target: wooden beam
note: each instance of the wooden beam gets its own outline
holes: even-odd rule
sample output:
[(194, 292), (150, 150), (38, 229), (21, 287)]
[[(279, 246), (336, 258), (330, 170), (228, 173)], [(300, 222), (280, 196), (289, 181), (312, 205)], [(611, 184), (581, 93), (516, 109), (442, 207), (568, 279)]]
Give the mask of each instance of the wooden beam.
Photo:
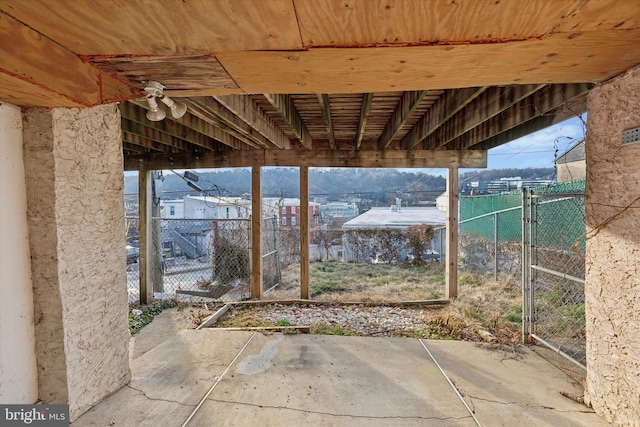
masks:
[(270, 140), (258, 132), (246, 122), (240, 118), (232, 111), (228, 109), (222, 104), (212, 97), (195, 97), (182, 100), (189, 106), (196, 107), (201, 111), (206, 112), (208, 116), (207, 121), (214, 124), (218, 123), (220, 127), (233, 136), (247, 144), (256, 148), (270, 148), (277, 147), (276, 143)]
[(253, 165), (252, 170), (252, 199), (251, 204), (252, 208), (251, 219), (251, 289), (250, 293), (252, 299), (261, 299), (262, 295), (263, 272), (262, 271), (262, 238), (261, 234), (262, 218), (262, 174), (260, 165)]
[(357, 134), (356, 139), (355, 148), (359, 151), (362, 141), (366, 128), (368, 117), (370, 112), (373, 95), (373, 93), (364, 93), (363, 97)]
[[(0, 13), (0, 72), (14, 78), (31, 84), (30, 90), (39, 95), (30, 99), (30, 105), (37, 106), (64, 106), (68, 107), (93, 106), (109, 101), (125, 99), (140, 96), (140, 91), (129, 86), (125, 83), (109, 76), (103, 76), (100, 70), (90, 64), (85, 63), (72, 52), (5, 13)], [(52, 97), (54, 105), (50, 105), (47, 101), (48, 96)], [(4, 92), (0, 87), (0, 95)]]
[(123, 133), (123, 140), (143, 147), (166, 152), (189, 151), (194, 147), (184, 140), (158, 130), (154, 128), (149, 128), (142, 124), (134, 122), (124, 117), (121, 122)]
[(449, 168), (446, 183), (446, 189), (448, 197), (446, 224), (446, 256), (445, 279), (446, 283), (445, 298), (452, 299), (457, 297), (458, 263), (458, 201), (459, 197), (458, 192), (458, 168)]
[(329, 94), (317, 94), (317, 98), (320, 105), (321, 110), (323, 118), (331, 149), (336, 150), (336, 145), (334, 131), (332, 121)]
[(313, 145), (313, 140), (305, 124), (295, 106), (292, 98), (284, 94), (264, 94), (265, 97), (278, 112), (291, 128), (302, 146), (308, 149), (312, 149)]
[(486, 90), (485, 86), (478, 88), (469, 88), (456, 90), (446, 91), (404, 137), (401, 141), (401, 147), (408, 149), (412, 149), (420, 142), (449, 120), (453, 116)]
[(412, 91), (404, 92), (401, 99), (398, 104), (378, 141), (378, 149), (382, 150), (387, 148), (390, 143), (407, 121), (412, 115), (420, 104), (423, 98), (427, 95), (429, 91), (424, 90), (422, 91)]
[(449, 149), (465, 149), (473, 147), (500, 134), (527, 122), (536, 117), (545, 115), (585, 95), (593, 85), (587, 84), (562, 84), (560, 85), (548, 85), (504, 111), (499, 116), (495, 116), (475, 127), (468, 132), (451, 141), (445, 146)]
[(373, 150), (232, 150), (221, 152), (184, 153), (132, 155), (125, 158), (125, 170), (137, 170), (141, 168), (170, 169), (237, 167), (249, 167), (255, 164), (263, 166), (280, 166), (297, 167), (301, 166), (318, 167), (404, 168), (485, 168), (487, 164), (487, 152), (482, 150), (410, 150), (387, 150), (383, 151)]
[[(131, 102), (126, 102), (119, 105), (122, 118), (130, 120), (131, 122), (138, 123), (149, 129), (154, 129), (154, 131), (149, 130), (144, 136), (149, 138), (157, 131), (161, 132), (207, 150), (218, 150), (218, 143), (208, 135), (215, 133), (214, 128), (205, 122), (198, 120), (189, 114), (187, 114), (178, 122), (167, 119), (157, 122), (151, 122), (145, 116), (146, 110)], [(199, 127), (200, 130), (193, 129)]]
[(640, 52), (637, 48), (637, 42), (640, 38), (640, 27), (626, 30), (608, 29), (597, 31), (550, 33), (541, 38), (529, 38), (504, 42), (497, 40), (487, 40), (474, 43), (471, 38), (461, 43), (409, 46), (403, 45), (379, 47), (312, 47), (303, 51), (269, 51), (217, 52), (216, 57), (238, 85), (247, 93), (294, 93), (298, 94), (375, 92), (440, 89), (525, 84), (596, 82), (602, 82), (627, 70), (640, 62)]
[(255, 104), (249, 96), (245, 95), (227, 95), (223, 96), (214, 96), (214, 98), (226, 108), (272, 143), (276, 148), (283, 149), (287, 149), (291, 148), (291, 143), (288, 137), (271, 119), (264, 111)]
[[(162, 144), (156, 141), (148, 139), (144, 137), (128, 132), (123, 129), (122, 136), (123, 144), (126, 143), (130, 151), (132, 150), (132, 145), (136, 149), (132, 151), (145, 152), (148, 150), (154, 152), (161, 152), (165, 153), (170, 152), (170, 147)], [(124, 150), (124, 144), (123, 147)]]
[(486, 121), (506, 110), (545, 86), (546, 85), (514, 85), (503, 87), (493, 87), (489, 88), (477, 97), (472, 103), (468, 103), (463, 109), (423, 140), (423, 147), (427, 149), (435, 149), (443, 146), (452, 140), (467, 132), (481, 123)]
[(139, 217), (138, 226), (140, 250), (139, 255), (139, 276), (140, 304), (150, 304), (153, 300), (153, 287), (151, 282), (153, 274), (152, 267), (152, 227), (151, 223), (152, 211), (152, 170), (140, 170), (138, 174), (138, 197)]
[(309, 171), (308, 166), (301, 166), (300, 169), (300, 299), (309, 299), (310, 277), (310, 268), (309, 264), (310, 260), (309, 239)]

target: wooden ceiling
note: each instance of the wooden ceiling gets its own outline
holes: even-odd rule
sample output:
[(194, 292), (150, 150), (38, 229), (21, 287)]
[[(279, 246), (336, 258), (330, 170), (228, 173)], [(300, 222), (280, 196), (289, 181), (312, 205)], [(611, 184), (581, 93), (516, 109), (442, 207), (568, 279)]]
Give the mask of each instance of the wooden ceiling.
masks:
[[(0, 0), (0, 100), (26, 107), (85, 107), (120, 101), (126, 169), (257, 164), (356, 166), (482, 166), (488, 149), (584, 111), (588, 89), (640, 63), (640, 2), (623, 0), (161, 0), (40, 0), (20, 1)], [(186, 117), (150, 123), (144, 116), (146, 105), (141, 91), (149, 79), (166, 85), (165, 93), (189, 105)]]

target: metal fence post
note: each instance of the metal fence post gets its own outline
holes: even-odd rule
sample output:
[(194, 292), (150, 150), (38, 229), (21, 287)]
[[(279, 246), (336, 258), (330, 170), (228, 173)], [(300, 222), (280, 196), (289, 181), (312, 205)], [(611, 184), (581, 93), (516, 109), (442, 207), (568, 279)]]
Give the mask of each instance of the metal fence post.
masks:
[(496, 281), (498, 278), (498, 212), (494, 213), (494, 277)]
[(529, 335), (535, 333), (534, 327), (536, 314), (534, 301), (535, 291), (535, 284), (536, 282), (534, 276), (536, 274), (532, 266), (537, 264), (536, 249), (537, 232), (536, 221), (536, 204), (534, 200), (534, 191), (530, 189), (529, 198), (529, 247), (528, 264), (529, 298), (529, 323), (528, 327)]
[(522, 188), (522, 228), (521, 232), (522, 242), (521, 268), (522, 274), (522, 339), (523, 343), (527, 342), (529, 335), (529, 319), (528, 288), (529, 284), (528, 275), (528, 248), (529, 250), (527, 235), (528, 229), (527, 225), (528, 217), (528, 197), (526, 188)]

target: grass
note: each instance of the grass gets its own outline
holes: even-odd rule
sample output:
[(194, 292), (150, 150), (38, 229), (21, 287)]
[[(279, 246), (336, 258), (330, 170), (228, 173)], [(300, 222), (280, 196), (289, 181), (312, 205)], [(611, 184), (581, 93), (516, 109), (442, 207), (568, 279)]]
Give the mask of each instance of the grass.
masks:
[(154, 317), (165, 309), (175, 307), (178, 303), (174, 300), (162, 300), (149, 305), (141, 306), (138, 304), (130, 304), (128, 316), (129, 330), (131, 335), (134, 335), (142, 329), (143, 327), (152, 322)]
[[(367, 264), (345, 263), (334, 261), (327, 262), (315, 262), (310, 264), (310, 293), (312, 298), (319, 301), (338, 302), (352, 301), (373, 302), (397, 302), (411, 300), (428, 300), (441, 298), (444, 287), (444, 278), (441, 265), (437, 264), (422, 266), (417, 266), (410, 264)], [(266, 299), (282, 300), (299, 298), (300, 294), (299, 285), (299, 265), (295, 264), (284, 267), (283, 276), (280, 286), (275, 290), (265, 295)]]
[[(434, 339), (451, 339), (477, 341), (482, 340), (477, 331), (481, 329), (488, 331), (501, 343), (514, 344), (520, 341), (521, 310), (520, 306), (521, 292), (518, 284), (504, 280), (494, 280), (491, 276), (463, 273), (459, 277), (459, 296), (448, 305), (421, 309), (424, 313), (422, 322), (407, 329), (384, 331), (388, 335)], [(342, 302), (393, 302), (438, 299), (444, 297), (444, 275), (443, 266), (438, 264), (419, 266), (408, 264), (389, 265), (361, 264), (334, 262), (315, 262), (310, 265), (311, 284), (310, 289), (313, 300), (338, 304)], [(237, 308), (229, 315), (220, 320), (216, 326), (225, 327), (260, 326), (291, 326), (289, 319), (280, 319), (275, 323), (268, 324), (257, 316), (250, 306)], [(283, 269), (283, 280), (277, 289), (266, 294), (265, 299), (280, 300), (299, 299), (299, 265), (290, 265)], [(311, 327), (311, 333), (337, 335), (359, 335), (344, 325), (329, 325), (325, 323), (317, 323)], [(577, 307), (574, 311), (577, 317), (581, 311)], [(371, 330), (375, 330), (378, 326), (372, 323)], [(370, 335), (380, 335), (378, 331)]]

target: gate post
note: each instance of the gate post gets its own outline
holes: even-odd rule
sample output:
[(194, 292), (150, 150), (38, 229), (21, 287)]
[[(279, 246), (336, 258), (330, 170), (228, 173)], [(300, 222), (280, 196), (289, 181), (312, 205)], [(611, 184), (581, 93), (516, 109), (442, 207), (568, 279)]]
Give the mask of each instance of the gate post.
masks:
[(528, 299), (529, 293), (528, 289), (529, 285), (528, 268), (529, 264), (528, 257), (528, 249), (529, 249), (527, 236), (528, 230), (527, 224), (528, 220), (528, 200), (526, 188), (522, 188), (522, 219), (521, 238), (522, 242), (521, 249), (521, 267), (522, 277), (521, 281), (522, 293), (522, 342), (526, 343), (530, 334), (529, 325), (529, 320), (530, 316)]

